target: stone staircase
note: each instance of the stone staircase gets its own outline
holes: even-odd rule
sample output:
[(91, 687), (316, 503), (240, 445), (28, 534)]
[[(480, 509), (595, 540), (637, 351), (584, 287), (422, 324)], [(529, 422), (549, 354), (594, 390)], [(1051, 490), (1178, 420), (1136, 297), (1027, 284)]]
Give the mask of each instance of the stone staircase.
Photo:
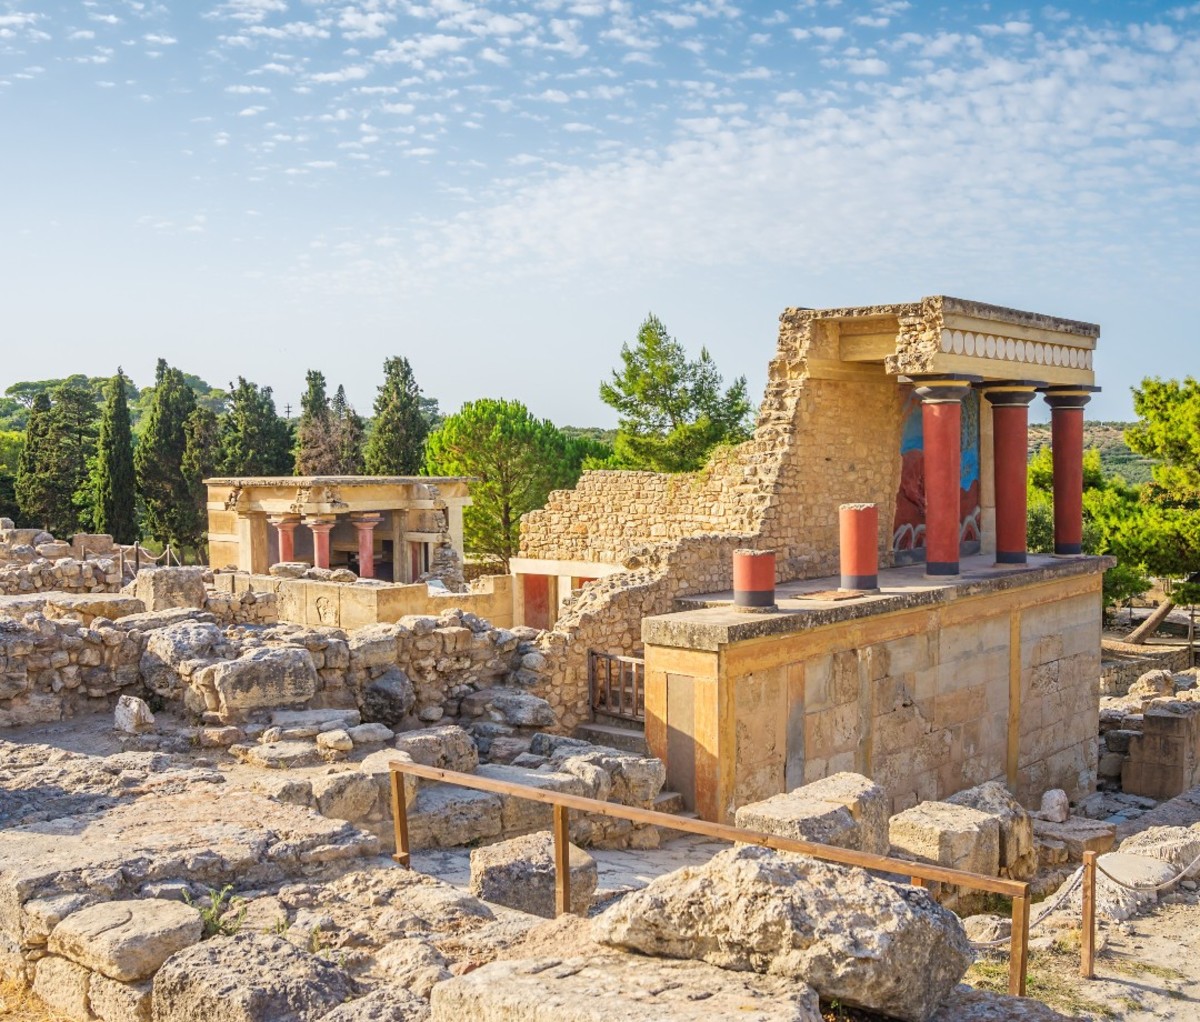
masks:
[(601, 722), (589, 722), (576, 726), (573, 737), (596, 744), (606, 746), (640, 756), (649, 756), (643, 729)]

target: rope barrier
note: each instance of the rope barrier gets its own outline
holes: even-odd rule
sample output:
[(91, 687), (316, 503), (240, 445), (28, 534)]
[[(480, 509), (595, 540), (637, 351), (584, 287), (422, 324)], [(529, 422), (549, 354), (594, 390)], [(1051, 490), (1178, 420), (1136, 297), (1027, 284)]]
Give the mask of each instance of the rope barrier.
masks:
[[(1061, 905), (1074, 891), (1081, 884), (1083, 877), (1083, 868), (1079, 867), (1073, 875), (1069, 883), (1062, 888), (1051, 903), (1044, 907), (1038, 917), (1030, 922), (1029, 929), (1031, 933), (1039, 925)], [(982, 950), (1003, 946), (1012, 940), (1011, 935), (987, 942), (970, 941), (972, 947)]]

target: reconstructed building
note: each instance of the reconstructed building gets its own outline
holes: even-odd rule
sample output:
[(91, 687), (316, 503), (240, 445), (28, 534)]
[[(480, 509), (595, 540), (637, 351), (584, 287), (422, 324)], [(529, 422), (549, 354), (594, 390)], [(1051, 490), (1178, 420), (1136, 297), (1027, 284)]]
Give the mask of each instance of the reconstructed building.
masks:
[(471, 502), (465, 477), (315, 477), (214, 478), (207, 480), (209, 560), (213, 566), (264, 575), (273, 563), (301, 560), (322, 568), (350, 567), (361, 577), (411, 583), (428, 571), (437, 546), (448, 541), (461, 559), (463, 551), (462, 511)]
[[(1026, 801), (1057, 785), (1078, 796), (1094, 786), (1103, 558), (1082, 557), (1082, 411), (1094, 387), (1093, 358), (1099, 331), (1096, 325), (936, 295), (911, 303), (854, 308), (785, 310), (753, 440), (717, 454), (703, 471), (683, 476), (593, 471), (523, 521), (521, 557), (514, 561), (515, 620), (554, 629), (544, 642), (554, 668), (553, 685), (566, 721), (589, 714), (588, 667), (592, 653), (644, 655), (646, 740), (668, 763), (669, 781), (708, 819), (730, 819), (735, 808), (844, 768), (870, 774), (887, 787), (896, 810), (991, 779), (1003, 780)], [(1052, 411), (1057, 557), (1027, 557), (1025, 549), (1027, 406), (1044, 397)], [(875, 505), (879, 592), (839, 593), (839, 508), (846, 503)], [(732, 607), (732, 554), (743, 547), (774, 551), (778, 590), (773, 611), (746, 616)]]

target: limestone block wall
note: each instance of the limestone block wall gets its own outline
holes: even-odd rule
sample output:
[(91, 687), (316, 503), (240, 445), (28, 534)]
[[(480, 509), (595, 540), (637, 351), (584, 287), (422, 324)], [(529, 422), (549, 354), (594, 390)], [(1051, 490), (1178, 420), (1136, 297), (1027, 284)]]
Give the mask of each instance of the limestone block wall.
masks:
[(473, 581), (466, 593), (437, 593), (424, 584), (364, 584), (332, 582), (233, 572), (216, 572), (212, 583), (217, 592), (242, 599), (248, 594), (273, 594), (276, 599), (276, 620), (310, 627), (357, 628), (380, 622), (393, 622), (410, 615), (440, 615), (452, 608), (474, 614), (499, 627), (511, 627), (513, 623), (512, 576), (489, 576)]
[[(668, 620), (680, 626), (673, 645), (646, 644), (647, 736), (652, 752), (668, 760), (668, 787), (681, 791), (692, 784), (697, 811), (706, 819), (730, 819), (735, 809), (840, 771), (864, 773), (886, 789), (894, 812), (991, 780), (1005, 781), (1023, 803), (1036, 806), (1043, 790), (1061, 786), (1075, 799), (1093, 790), (1096, 777), (1095, 723), (1099, 710), (1100, 574), (1046, 581), (1010, 590), (963, 594), (950, 601), (712, 647), (698, 632), (688, 648), (688, 614)], [(688, 736), (687, 751), (671, 754), (671, 734)]]
[(110, 558), (91, 559), (83, 561), (70, 557), (61, 557), (51, 561), (41, 556), (26, 562), (11, 562), (0, 567), (0, 594), (15, 595), (54, 591), (76, 593), (95, 593), (116, 592), (121, 588), (122, 580), (118, 562)]

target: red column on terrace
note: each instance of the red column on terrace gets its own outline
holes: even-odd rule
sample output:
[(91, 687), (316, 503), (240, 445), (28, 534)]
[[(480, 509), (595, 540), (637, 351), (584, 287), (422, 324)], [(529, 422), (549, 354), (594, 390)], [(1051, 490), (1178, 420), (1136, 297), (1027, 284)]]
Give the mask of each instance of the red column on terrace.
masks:
[(1027, 562), (1027, 471), (1028, 449), (1028, 406), (1043, 383), (1034, 380), (986, 382), (981, 389), (993, 410), (993, 453), (996, 517), (996, 564), (1023, 564)]
[(279, 562), (290, 562), (295, 560), (294, 532), (300, 521), (299, 517), (293, 516), (272, 516), (268, 520), (277, 530), (279, 551), (278, 556)]
[(320, 568), (330, 568), (330, 533), (336, 523), (331, 519), (310, 519), (305, 521), (313, 535), (314, 557), (314, 566)]
[(916, 387), (916, 393), (922, 400), (925, 494), (925, 527), (926, 575), (940, 577), (956, 576), (959, 572), (961, 467), (961, 403), (971, 390), (971, 385), (980, 381), (981, 377), (958, 374), (940, 374), (908, 378)]
[(363, 514), (352, 517), (352, 521), (357, 531), (359, 569), (358, 573), (361, 578), (374, 578), (374, 548), (373, 531), (383, 518), (380, 514)]
[(1082, 554), (1083, 432), (1084, 407), (1100, 387), (1067, 385), (1045, 387), (1043, 393), (1052, 411), (1052, 436), (1055, 554), (1062, 556)]

